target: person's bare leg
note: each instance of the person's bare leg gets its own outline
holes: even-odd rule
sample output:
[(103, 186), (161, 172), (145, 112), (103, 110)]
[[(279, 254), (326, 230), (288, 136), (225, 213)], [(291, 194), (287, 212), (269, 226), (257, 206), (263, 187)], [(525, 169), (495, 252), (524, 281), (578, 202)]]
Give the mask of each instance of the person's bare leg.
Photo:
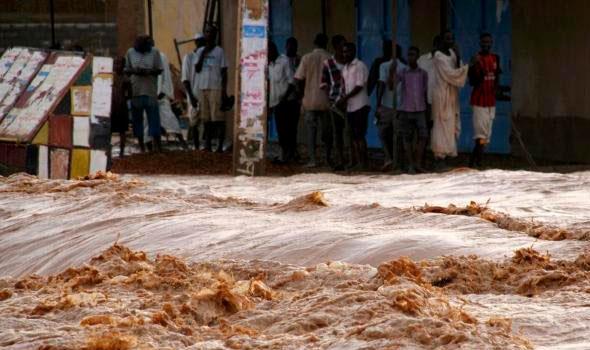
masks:
[(188, 145), (183, 136), (182, 133), (178, 133), (177, 136), (179, 143), (180, 143), (183, 150), (188, 150)]

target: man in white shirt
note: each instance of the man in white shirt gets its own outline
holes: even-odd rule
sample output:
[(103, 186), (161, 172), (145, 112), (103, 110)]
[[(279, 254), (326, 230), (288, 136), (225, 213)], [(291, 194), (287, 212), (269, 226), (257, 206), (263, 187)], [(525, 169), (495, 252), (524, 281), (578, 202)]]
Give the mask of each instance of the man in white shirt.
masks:
[(325, 146), (326, 162), (331, 166), (331, 147), (333, 138), (332, 131), (332, 121), (328, 113), (330, 106), (327, 93), (321, 89), (321, 82), (323, 62), (331, 57), (330, 53), (326, 50), (328, 39), (325, 34), (320, 33), (316, 35), (314, 42), (315, 49), (302, 57), (301, 62), (295, 74), (295, 78), (304, 93), (302, 102), (304, 113), (304, 117), (307, 128), (307, 147), (309, 155), (309, 161), (305, 167), (314, 168), (318, 166), (316, 155), (317, 137), (318, 126), (321, 131), (321, 138)]
[(282, 152), (279, 161), (281, 163), (285, 163), (294, 159), (296, 151), (290, 141), (290, 134), (294, 132), (291, 128), (290, 120), (294, 113), (299, 113), (299, 107), (295, 93), (294, 69), (290, 63), (289, 57), (285, 55), (279, 55), (276, 45), (270, 41), (268, 54), (269, 62), (268, 70), (269, 76), (269, 106), (275, 117), (280, 147)]
[(217, 148), (217, 152), (222, 152), (225, 133), (225, 116), (222, 110), (223, 101), (227, 98), (227, 62), (225, 56), (224, 50), (216, 44), (217, 32), (217, 28), (210, 26), (205, 29), (205, 39), (206, 43), (204, 47), (198, 49), (196, 53), (197, 59), (195, 66), (195, 73), (198, 74), (197, 85), (197, 98), (200, 104), (199, 116), (205, 123), (206, 150), (211, 151), (211, 143), (214, 132), (218, 139)]
[(432, 51), (422, 55), (420, 57), (418, 60), (418, 66), (426, 72), (428, 76), (427, 104), (427, 120), (430, 128), (432, 128), (432, 118), (431, 114), (432, 106), (432, 94), (434, 86), (435, 78), (435, 72), (433, 62), (434, 56), (441, 43), (441, 39), (440, 35), (436, 35), (433, 39), (433, 44)]
[(352, 159), (351, 168), (355, 168), (355, 157), (360, 167), (356, 170), (368, 170), (368, 164), (367, 144), (365, 139), (368, 126), (368, 117), (370, 110), (370, 102), (367, 91), (367, 86), (369, 71), (366, 65), (361, 61), (356, 58), (356, 44), (348, 42), (344, 44), (343, 52), (345, 63), (342, 73), (345, 89), (345, 93), (339, 103), (347, 112), (347, 117), (350, 129), (351, 137)]
[(200, 33), (196, 33), (194, 37), (196, 47), (194, 51), (185, 55), (182, 61), (181, 76), (181, 80), (184, 86), (186, 92), (188, 104), (188, 113), (190, 126), (189, 133), (189, 139), (193, 136), (194, 145), (197, 151), (200, 147), (200, 140), (202, 140), (204, 133), (201, 120), (198, 115), (198, 102), (197, 98), (198, 92), (198, 75), (195, 71), (195, 66), (198, 60), (196, 53), (198, 49), (205, 45), (204, 35)]
[[(395, 68), (396, 76), (399, 76), (406, 66), (399, 58), (396, 58), (395, 65), (393, 59), (380, 65), (379, 80), (377, 87), (377, 126), (379, 131), (379, 135), (385, 155), (385, 161), (382, 170), (397, 166), (398, 152), (397, 141), (398, 125), (396, 115), (396, 109), (401, 103), (401, 84), (397, 81), (395, 93), (392, 87), (392, 73), (391, 69), (393, 64)], [(396, 46), (396, 57), (401, 57), (401, 47)]]

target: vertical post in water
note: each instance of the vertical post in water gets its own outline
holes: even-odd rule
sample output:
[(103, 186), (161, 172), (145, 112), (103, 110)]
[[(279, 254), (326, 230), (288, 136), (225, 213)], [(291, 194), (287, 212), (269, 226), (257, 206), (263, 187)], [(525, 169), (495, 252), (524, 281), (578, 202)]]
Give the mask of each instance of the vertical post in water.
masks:
[(257, 176), (264, 175), (267, 115), (267, 91), (266, 86), (268, 14), (268, 0), (238, 0), (237, 37), (238, 46), (236, 52), (236, 77), (235, 94), (237, 98), (237, 107), (234, 124), (233, 175)]

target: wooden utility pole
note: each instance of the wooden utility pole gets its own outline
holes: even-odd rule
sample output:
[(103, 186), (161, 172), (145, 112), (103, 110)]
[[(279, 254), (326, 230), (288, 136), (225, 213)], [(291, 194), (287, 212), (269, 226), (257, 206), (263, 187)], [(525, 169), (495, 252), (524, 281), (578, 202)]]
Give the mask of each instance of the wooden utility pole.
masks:
[(268, 41), (268, 0), (238, 0), (237, 29), (236, 70), (235, 94), (237, 102), (234, 125), (233, 156), (233, 175), (259, 176), (265, 174), (265, 150), (267, 139), (267, 95), (266, 81)]

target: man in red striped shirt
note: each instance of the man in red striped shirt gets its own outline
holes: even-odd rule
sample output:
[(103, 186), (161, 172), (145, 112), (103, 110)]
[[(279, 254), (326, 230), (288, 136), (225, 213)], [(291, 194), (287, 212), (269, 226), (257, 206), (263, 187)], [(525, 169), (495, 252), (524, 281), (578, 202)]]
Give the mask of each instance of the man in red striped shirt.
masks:
[(495, 117), (496, 97), (499, 81), (499, 76), (501, 73), (499, 56), (491, 52), (493, 41), (491, 34), (485, 33), (480, 36), (480, 43), (481, 51), (473, 57), (469, 69), (469, 79), (470, 83), (473, 87), (470, 103), (473, 109), (473, 121), (475, 145), (470, 160), (470, 167), (479, 166), (480, 168), (485, 147), (490, 141), (491, 137), (493, 121)]

